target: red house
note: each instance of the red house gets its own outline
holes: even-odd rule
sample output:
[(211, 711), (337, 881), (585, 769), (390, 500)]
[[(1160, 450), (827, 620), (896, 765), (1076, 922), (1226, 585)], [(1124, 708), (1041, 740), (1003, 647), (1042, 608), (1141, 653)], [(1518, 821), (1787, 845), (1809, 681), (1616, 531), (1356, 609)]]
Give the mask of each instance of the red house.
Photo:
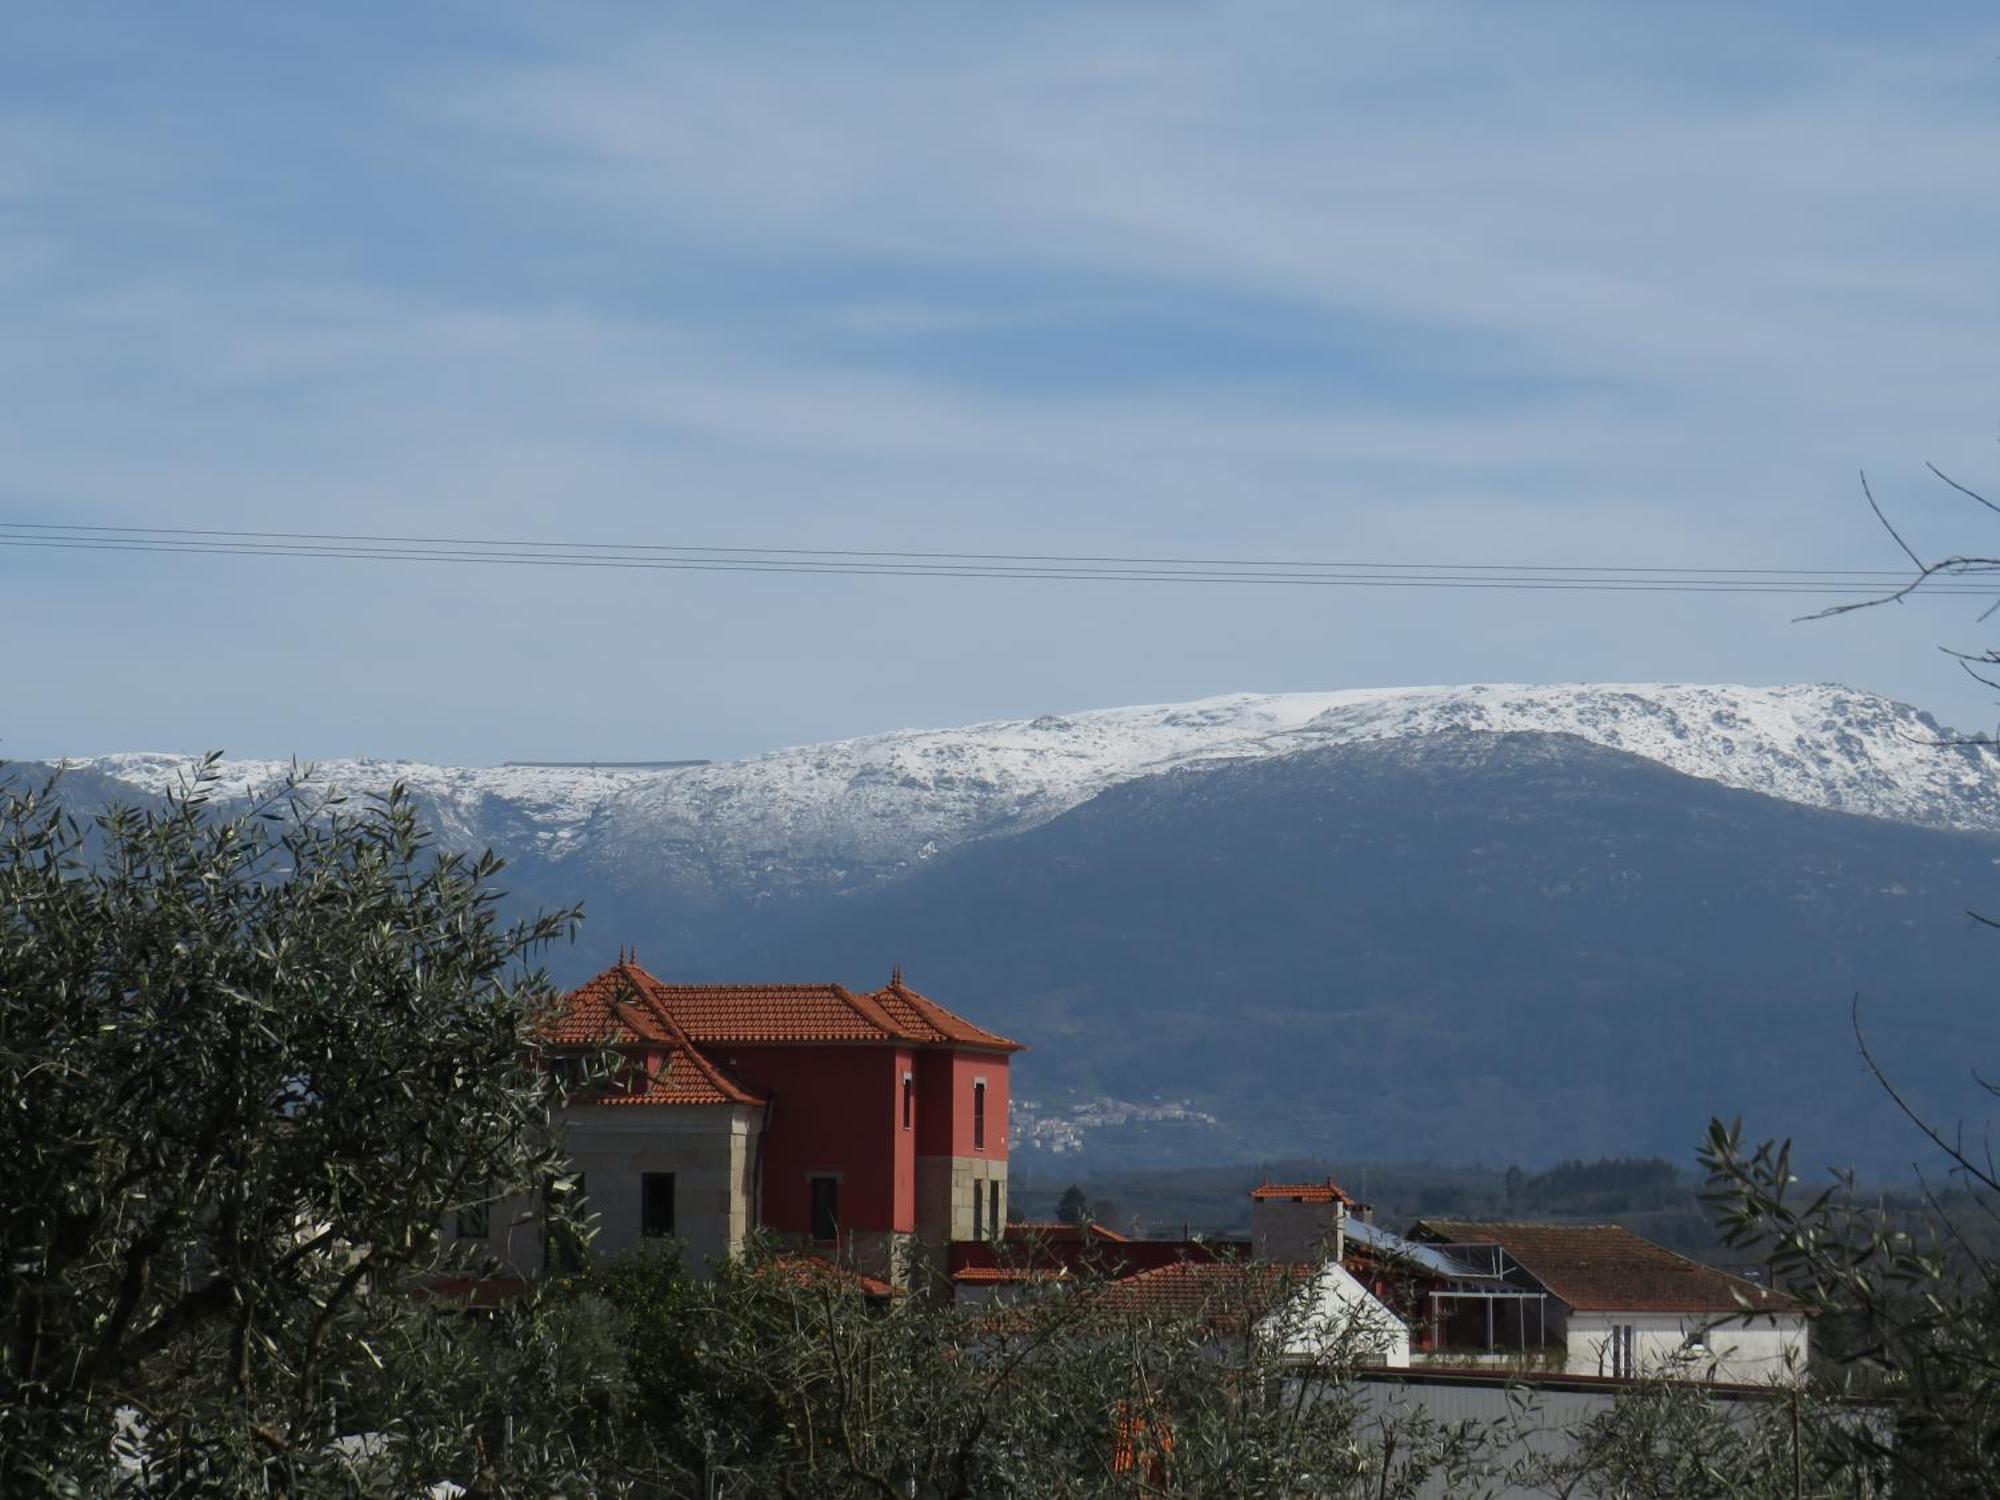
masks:
[[(612, 1088), (573, 1100), (563, 1113), (571, 1159), (598, 1224), (598, 1249), (615, 1252), (654, 1234), (679, 1236), (695, 1265), (738, 1251), (747, 1230), (758, 1226), (877, 1276), (897, 1276), (904, 1248), (989, 1238), (1005, 1224), (1008, 1145), (1009, 1061), (1020, 1045), (973, 1024), (907, 986), (898, 970), (886, 987), (864, 993), (835, 984), (669, 985), (626, 959), (569, 994), (547, 1036), (557, 1065), (610, 1047), (626, 1059)], [(527, 1213), (498, 1252), (528, 1270), (547, 1257)]]

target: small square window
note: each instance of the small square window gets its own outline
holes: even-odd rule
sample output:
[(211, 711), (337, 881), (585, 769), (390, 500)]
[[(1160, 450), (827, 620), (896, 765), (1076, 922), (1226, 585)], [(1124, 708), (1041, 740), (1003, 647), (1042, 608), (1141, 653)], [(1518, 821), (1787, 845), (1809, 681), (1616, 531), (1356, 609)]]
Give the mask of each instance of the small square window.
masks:
[(490, 1233), (490, 1206), (483, 1202), (462, 1207), (456, 1211), (454, 1228), (456, 1237), (460, 1239), (486, 1239)]

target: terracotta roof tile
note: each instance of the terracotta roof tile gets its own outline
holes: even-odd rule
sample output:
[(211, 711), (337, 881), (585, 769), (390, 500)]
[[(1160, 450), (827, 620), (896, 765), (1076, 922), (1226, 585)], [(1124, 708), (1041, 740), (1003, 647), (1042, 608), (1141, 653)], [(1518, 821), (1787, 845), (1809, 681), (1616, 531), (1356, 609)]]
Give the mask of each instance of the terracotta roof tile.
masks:
[(899, 1020), (906, 1032), (935, 1042), (959, 1044), (1005, 1051), (1023, 1050), (1022, 1045), (977, 1026), (905, 985), (898, 974), (890, 985), (873, 993), (873, 998)]
[(1323, 1203), (1338, 1202), (1353, 1207), (1357, 1201), (1330, 1177), (1321, 1182), (1294, 1184), (1264, 1183), (1253, 1189), (1250, 1196), (1253, 1201), (1293, 1200), (1311, 1203)]
[(623, 961), (566, 996), (565, 1011), (549, 1035), (554, 1042), (596, 1042), (621, 1023), (612, 1003), (618, 997), (641, 1003), (648, 1014), (671, 1022), (697, 1045), (716, 1043), (889, 1043), (978, 1047), (998, 1051), (1021, 1051), (1021, 1045), (976, 1026), (897, 981), (881, 990), (857, 994), (838, 984), (666, 985), (633, 962)]
[(1127, 1316), (1185, 1317), (1199, 1316), (1211, 1322), (1240, 1324), (1275, 1308), (1290, 1291), (1308, 1281), (1318, 1268), (1281, 1262), (1179, 1261), (1117, 1280), (1103, 1287), (1096, 1295), (1096, 1305), (1105, 1312)]
[(1426, 1220), (1414, 1226), (1412, 1237), (1447, 1244), (1497, 1244), (1556, 1296), (1575, 1310), (1723, 1314), (1743, 1311), (1739, 1293), (1753, 1310), (1772, 1312), (1795, 1310), (1792, 1298), (1680, 1256), (1618, 1225)]
[(1095, 1223), (1077, 1225), (1062, 1221), (1016, 1221), (1005, 1225), (1004, 1238), (1010, 1242), (1032, 1241), (1049, 1244), (1079, 1244), (1093, 1242), (1130, 1243), (1129, 1237)]
[(806, 1253), (782, 1253), (762, 1262), (754, 1274), (777, 1277), (801, 1286), (827, 1284), (872, 1299), (885, 1299), (901, 1295), (897, 1288), (888, 1282), (818, 1256)]
[(616, 1087), (579, 1103), (591, 1105), (654, 1105), (763, 1104), (763, 1099), (737, 1082), (703, 1054), (669, 1012), (655, 1003), (646, 983), (651, 978), (633, 964), (621, 962), (564, 997), (562, 1012), (544, 1029), (544, 1043), (557, 1048), (608, 1047), (624, 1050), (636, 1060), (651, 1054), (659, 1063), (642, 1088)]
[(664, 1063), (641, 1090), (614, 1088), (598, 1096), (575, 1100), (576, 1104), (590, 1106), (654, 1106), (728, 1104), (760, 1105), (765, 1101), (724, 1074), (693, 1048), (668, 1051)]

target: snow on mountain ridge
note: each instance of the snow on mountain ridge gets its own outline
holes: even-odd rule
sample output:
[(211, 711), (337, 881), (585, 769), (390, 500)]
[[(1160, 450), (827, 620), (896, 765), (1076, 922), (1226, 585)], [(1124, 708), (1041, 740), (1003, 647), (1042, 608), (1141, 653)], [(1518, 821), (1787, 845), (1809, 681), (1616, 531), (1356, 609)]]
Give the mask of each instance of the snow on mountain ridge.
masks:
[[(1015, 832), (1047, 820), (1124, 780), (1195, 762), (1294, 754), (1329, 745), (1466, 730), (1567, 733), (1656, 761), (1677, 771), (1806, 805), (1941, 827), (2000, 828), (2000, 762), (1989, 749), (1933, 746), (1943, 732), (1915, 708), (1835, 686), (1485, 685), (1297, 694), (1237, 694), (1186, 703), (1106, 709), (937, 730), (904, 730), (770, 752), (747, 760), (663, 771), (538, 767), (448, 768), (379, 759), (321, 762), (319, 775), (353, 794), (382, 791), (399, 778), (431, 809), (448, 841), (583, 861), (619, 883), (666, 880), (682, 888), (745, 892), (848, 888), (892, 876), (969, 840)], [(192, 757), (138, 753), (77, 762), (149, 791), (163, 791), (191, 770)], [(282, 762), (224, 762), (222, 791), (239, 796), (286, 773)]]

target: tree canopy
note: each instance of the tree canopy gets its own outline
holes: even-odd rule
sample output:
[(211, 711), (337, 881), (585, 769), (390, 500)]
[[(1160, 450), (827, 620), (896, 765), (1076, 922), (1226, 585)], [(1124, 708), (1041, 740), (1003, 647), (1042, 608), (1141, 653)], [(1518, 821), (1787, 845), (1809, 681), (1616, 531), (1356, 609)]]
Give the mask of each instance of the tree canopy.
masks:
[[(64, 811), (56, 784), (7, 785), (0, 799), (0, 1193), (0, 1491), (101, 1493), (128, 1482), (159, 1491), (351, 1488), (355, 1464), (470, 1479), (501, 1462), (476, 1418), (493, 1397), (464, 1376), (494, 1367), (494, 1341), (527, 1329), (532, 1309), (476, 1321), (413, 1289), (458, 1263), (439, 1230), (454, 1209), (536, 1186), (558, 1162), (543, 1079), (531, 1059), (532, 1026), (549, 991), (524, 960), (570, 927), (572, 912), (506, 925), (495, 912), (497, 861), (435, 851), (401, 792), (356, 810), (297, 778), (225, 816), (212, 806), (213, 770), (156, 809), (116, 808), (85, 825)], [(533, 1462), (530, 1434), (507, 1462)]]

